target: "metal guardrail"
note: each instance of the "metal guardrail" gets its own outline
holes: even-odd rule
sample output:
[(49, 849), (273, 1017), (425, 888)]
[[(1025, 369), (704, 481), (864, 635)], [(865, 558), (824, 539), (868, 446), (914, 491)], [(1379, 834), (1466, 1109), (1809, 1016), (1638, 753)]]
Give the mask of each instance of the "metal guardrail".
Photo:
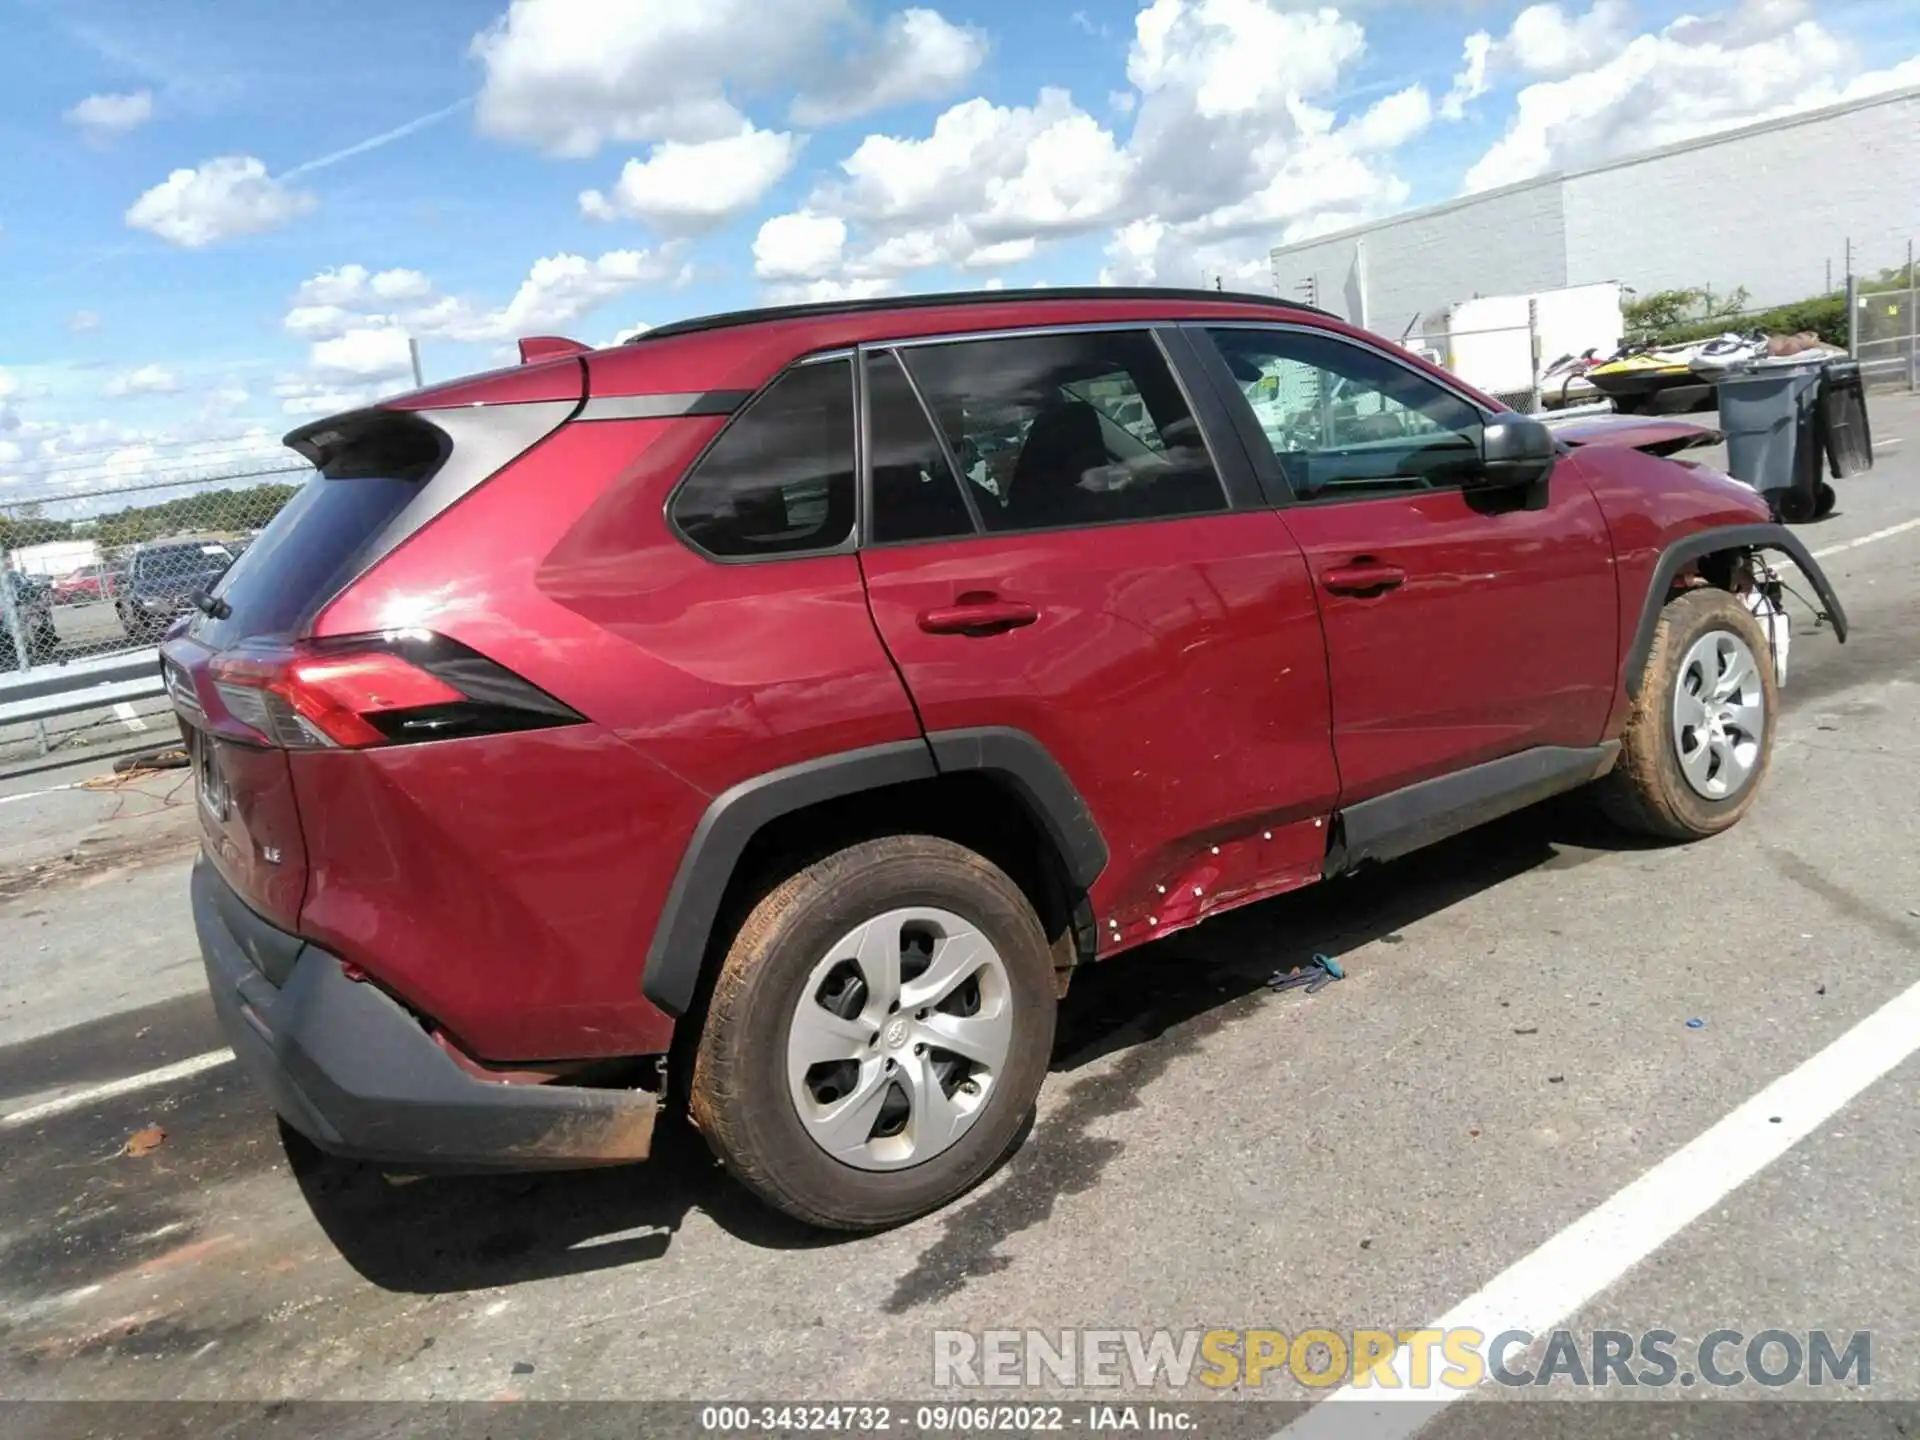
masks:
[(47, 486), (42, 493), (0, 503), (0, 706), (0, 766), (18, 759), (22, 749), (34, 756), (140, 732), (152, 716), (151, 702), (164, 696), (154, 646), (165, 629), (221, 577), (312, 472), (288, 465), (199, 479), (180, 476), (162, 463), (154, 476), (110, 489)]
[(160, 696), (166, 692), (159, 669), (157, 648), (147, 648), (127, 654), (58, 666), (46, 666), (0, 675), (0, 724), (21, 723), (135, 699)]

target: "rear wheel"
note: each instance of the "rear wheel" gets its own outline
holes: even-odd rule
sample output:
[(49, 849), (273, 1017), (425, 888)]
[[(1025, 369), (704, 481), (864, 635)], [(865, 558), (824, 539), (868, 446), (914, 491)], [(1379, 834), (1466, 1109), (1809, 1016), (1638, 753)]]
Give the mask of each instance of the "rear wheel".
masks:
[(1715, 834), (1733, 825), (1751, 805), (1770, 759), (1777, 694), (1771, 651), (1757, 619), (1733, 594), (1705, 587), (1674, 598), (1662, 610), (1616, 768), (1598, 784), (1602, 805), (1610, 816), (1625, 827), (1669, 839), (1688, 840)]
[(867, 1230), (900, 1222), (944, 1205), (980, 1180), (1006, 1154), (1024, 1127), (1048, 1066), (1055, 1019), (1053, 959), (1041, 925), (1023, 893), (1002, 871), (971, 850), (931, 836), (896, 836), (857, 844), (802, 869), (760, 900), (737, 932), (718, 976), (695, 1058), (688, 1106), (693, 1120), (728, 1170), (766, 1201), (809, 1224)]

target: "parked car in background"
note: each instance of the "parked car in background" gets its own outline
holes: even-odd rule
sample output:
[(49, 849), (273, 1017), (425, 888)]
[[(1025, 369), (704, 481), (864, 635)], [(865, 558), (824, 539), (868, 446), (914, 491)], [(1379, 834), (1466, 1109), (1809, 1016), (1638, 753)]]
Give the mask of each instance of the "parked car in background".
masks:
[(234, 556), (225, 542), (214, 540), (171, 540), (141, 546), (130, 559), (124, 583), (116, 588), (114, 599), (121, 625), (130, 638), (157, 639), (171, 621), (192, 609), (196, 597), (210, 590), (234, 563)]
[(1302, 305), (1208, 292), (1096, 290), (916, 297), (752, 312), (666, 325), (611, 349), (525, 340), (525, 364), (303, 425), (286, 439), (318, 471), (161, 652), (171, 697), (189, 738), (204, 842), (190, 897), (221, 1027), (288, 1125), (324, 1149), (395, 1165), (568, 1166), (644, 1158), (661, 1105), (681, 1105), (730, 1172), (763, 1199), (813, 1225), (860, 1229), (899, 1223), (964, 1193), (1017, 1144), (1048, 1070), (1057, 1002), (1077, 969), (1243, 905), (1391, 858), (1554, 794), (1586, 786), (1620, 823), (1672, 841), (1717, 834), (1747, 812), (1766, 772), (1779, 708), (1766, 631), (1780, 591), (1761, 554), (1787, 552), (1844, 640), (1846, 618), (1818, 564), (1753, 491), (1596, 429), (1578, 448), (1393, 344)]
[(114, 592), (112, 571), (96, 568), (85, 568), (75, 571), (51, 583), (51, 598), (54, 604), (65, 605), (94, 602), (110, 598)]
[[(44, 580), (9, 568), (3, 575), (20, 633), (26, 638), (28, 663), (38, 663), (51, 658), (60, 642), (52, 612), (51, 588)], [(6, 623), (0, 611), (0, 671), (23, 668), (12, 625)]]

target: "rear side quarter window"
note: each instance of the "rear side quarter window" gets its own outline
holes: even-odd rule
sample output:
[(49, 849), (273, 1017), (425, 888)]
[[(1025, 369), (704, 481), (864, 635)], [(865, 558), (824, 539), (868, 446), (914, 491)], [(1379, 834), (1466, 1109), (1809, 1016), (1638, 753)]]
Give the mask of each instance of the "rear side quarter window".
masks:
[(733, 419), (677, 489), (668, 509), (673, 524), (690, 544), (716, 558), (737, 560), (823, 552), (839, 548), (852, 538), (855, 512), (854, 414), (851, 361), (838, 358), (799, 365), (784, 373)]

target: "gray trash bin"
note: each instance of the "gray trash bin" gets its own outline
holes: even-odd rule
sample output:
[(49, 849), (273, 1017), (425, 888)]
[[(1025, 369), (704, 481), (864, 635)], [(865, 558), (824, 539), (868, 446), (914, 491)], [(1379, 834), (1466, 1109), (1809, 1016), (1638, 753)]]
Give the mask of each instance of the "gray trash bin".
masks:
[(1758, 489), (1779, 516), (1809, 518), (1818, 499), (1823, 459), (1818, 409), (1823, 361), (1794, 365), (1769, 365), (1727, 374), (1718, 381), (1718, 411), (1728, 451), (1728, 473)]

